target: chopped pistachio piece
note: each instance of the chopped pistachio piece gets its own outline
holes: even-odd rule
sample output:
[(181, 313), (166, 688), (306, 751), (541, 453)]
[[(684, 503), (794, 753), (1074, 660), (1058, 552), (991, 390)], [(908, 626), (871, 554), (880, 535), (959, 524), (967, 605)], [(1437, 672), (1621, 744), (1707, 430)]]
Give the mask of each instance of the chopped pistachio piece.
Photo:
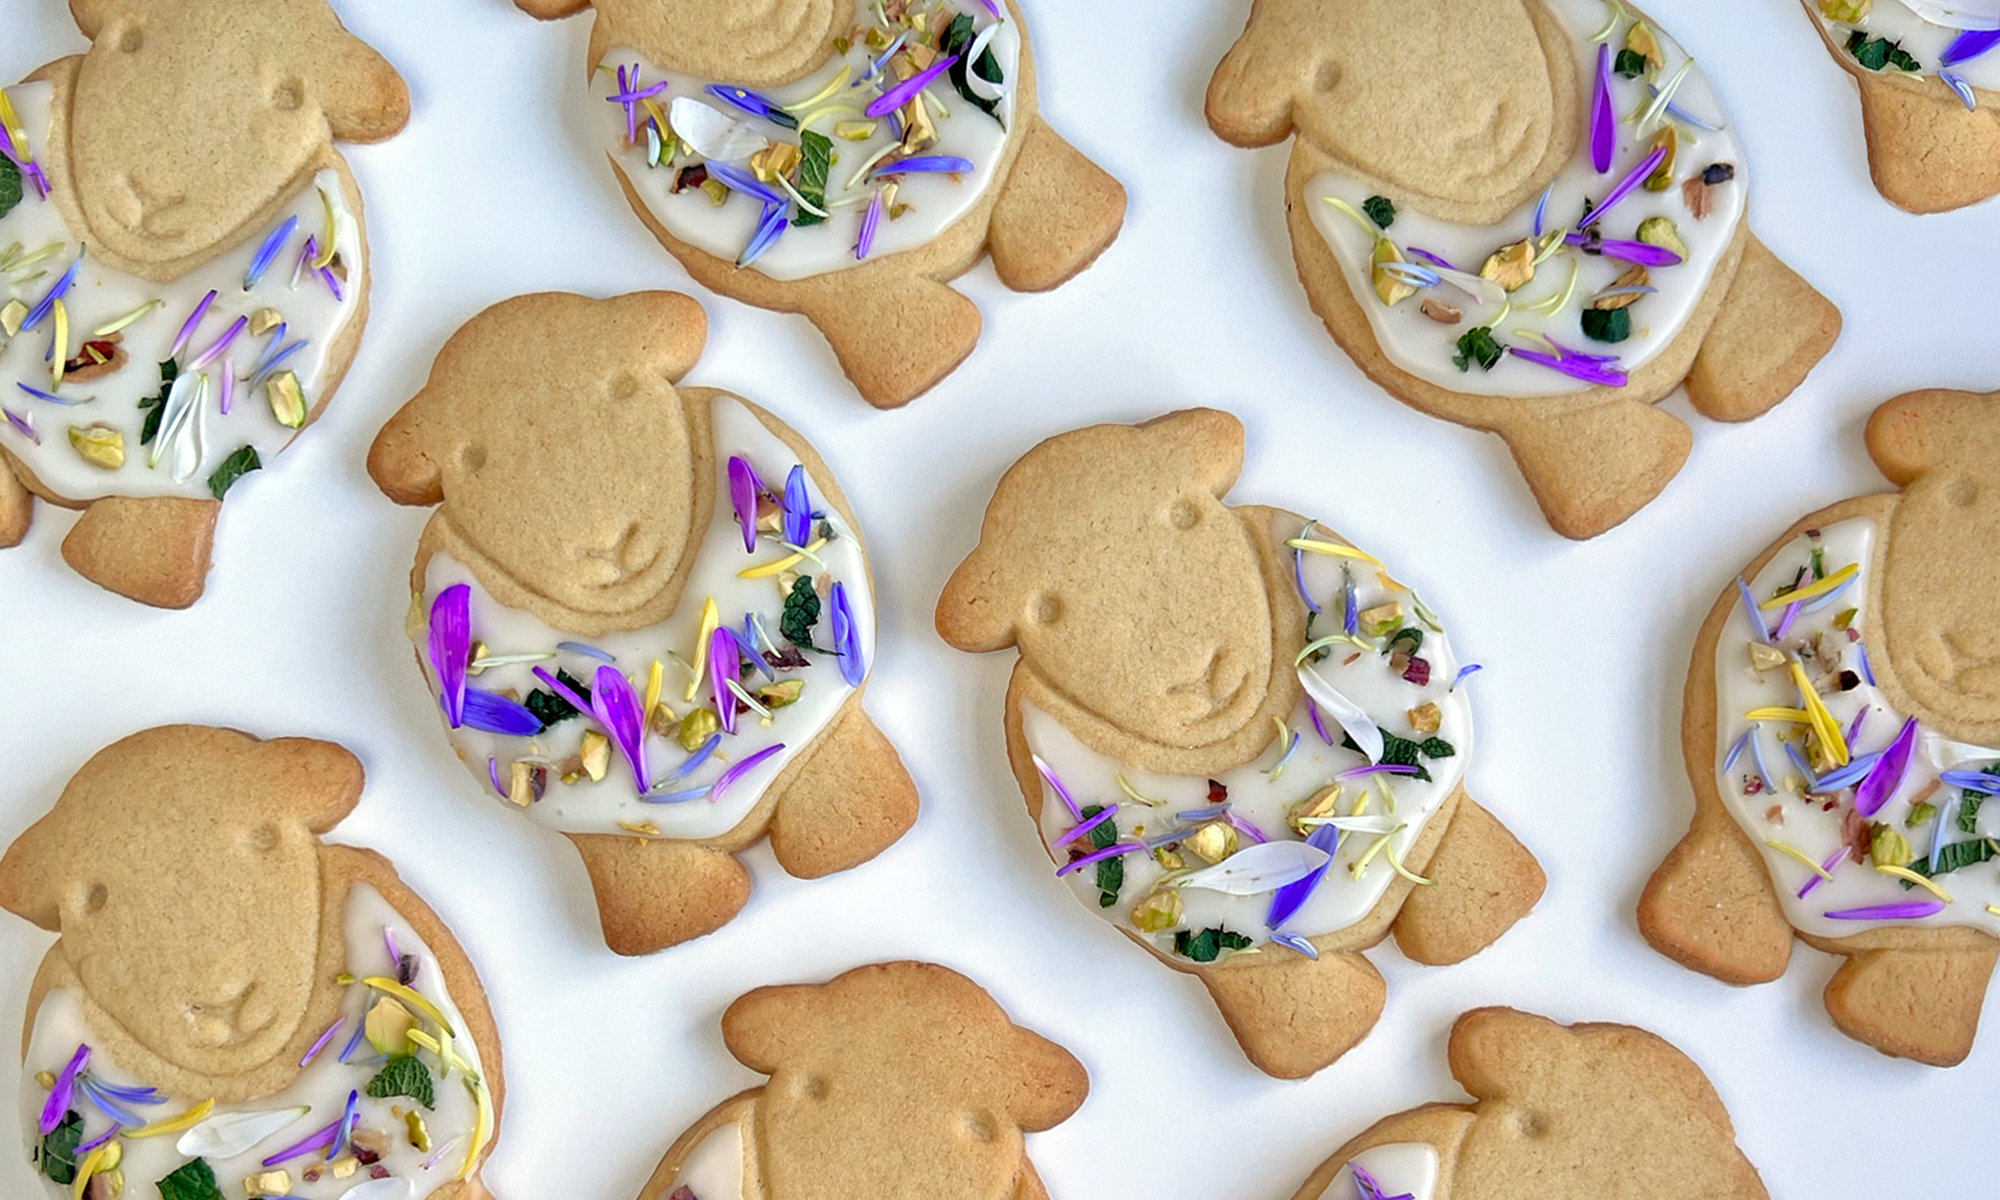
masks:
[(611, 745), (609, 739), (596, 729), (585, 730), (579, 752), (580, 766), (594, 783), (603, 780), (608, 772), (611, 754)]
[(359, 1160), (351, 1154), (344, 1154), (329, 1165), (329, 1169), (335, 1178), (342, 1179), (352, 1176), (358, 1168)]
[(282, 424), (289, 428), (298, 429), (304, 424), (307, 412), (302, 388), (294, 371), (286, 370), (272, 375), (266, 382), (266, 392), (273, 415)]
[(1642, 184), (1647, 191), (1662, 192), (1669, 190), (1673, 183), (1675, 162), (1679, 139), (1674, 126), (1664, 125), (1654, 135), (1651, 144), (1652, 149), (1665, 151), (1660, 163)]
[(8, 337), (16, 336), (30, 311), (27, 305), (18, 299), (9, 301), (4, 307), (0, 307), (0, 330), (4, 330)]
[(1462, 318), (1462, 312), (1459, 308), (1434, 298), (1426, 298), (1419, 304), (1419, 311), (1426, 317), (1440, 324), (1449, 325), (1457, 324)]
[(251, 315), (247, 329), (252, 336), (262, 336), (283, 322), (283, 316), (274, 308), (265, 307), (257, 310)]
[(248, 1176), (243, 1181), (243, 1189), (247, 1197), (281, 1197), (289, 1194), (291, 1187), (291, 1177), (288, 1170), (278, 1169)]
[(1357, 622), (1361, 631), (1369, 637), (1383, 637), (1401, 627), (1403, 620), (1403, 610), (1399, 601), (1391, 601), (1363, 610), (1357, 614)]
[(1872, 0), (1818, 0), (1818, 7), (1821, 14), (1829, 20), (1847, 24), (1857, 24), (1868, 16), (1872, 8)]
[(1191, 836), (1181, 840), (1180, 845), (1187, 851), (1203, 861), (1212, 864), (1221, 861), (1238, 850), (1238, 836), (1233, 826), (1222, 820), (1214, 820), (1203, 825)]
[(404, 1114), (410, 1144), (420, 1152), (429, 1152), (432, 1144), (427, 1128), (420, 1113), (413, 1109)]
[(1180, 870), (1185, 868), (1185, 858), (1169, 847), (1164, 845), (1157, 848), (1152, 852), (1155, 860), (1162, 868), (1169, 870)]
[(418, 1022), (408, 1008), (393, 998), (384, 996), (378, 999), (365, 1017), (364, 1034), (378, 1053), (391, 1054), (404, 1053), (408, 1048), (408, 1033)]
[(68, 431), (69, 440), (74, 450), (86, 461), (102, 469), (116, 470), (122, 467), (125, 461), (124, 437), (122, 431), (100, 424), (87, 426), (71, 426)]
[(1405, 262), (1404, 257), (1394, 243), (1387, 238), (1377, 237), (1372, 254), (1372, 283), (1374, 290), (1384, 305), (1392, 306), (1418, 291), (1414, 285), (1385, 270), (1384, 264)]
[(507, 800), (519, 807), (525, 807), (541, 798), (545, 791), (547, 774), (546, 767), (518, 759), (511, 763)]
[(749, 163), (757, 178), (764, 183), (774, 182), (779, 176), (788, 176), (793, 168), (798, 164), (801, 154), (799, 147), (790, 143), (774, 142), (750, 156)]
[(1687, 258), (1687, 249), (1678, 235), (1676, 225), (1669, 217), (1655, 216), (1646, 219), (1639, 224), (1636, 236), (1639, 241), (1670, 251), (1683, 259)]
[(1644, 22), (1637, 22), (1628, 31), (1625, 41), (1625, 48), (1645, 58), (1649, 67), (1657, 72), (1664, 67), (1664, 59), (1655, 34)]
[(1843, 632), (1849, 629), (1854, 618), (1858, 613), (1858, 608), (1849, 608), (1836, 613), (1833, 622), (1834, 628)]
[(468, 657), (467, 674), (476, 677), (482, 674), (487, 668), (480, 662), (490, 654), (489, 646), (481, 640), (474, 640), (471, 644)]
[(1915, 854), (1907, 839), (1887, 824), (1877, 823), (1873, 828), (1870, 849), (1871, 860), (1876, 865), (1902, 866), (1910, 862)]
[(699, 748), (720, 726), (719, 718), (712, 709), (703, 708), (694, 710), (681, 720), (675, 735), (681, 747), (691, 753)]
[(1776, 668), (1784, 668), (1787, 664), (1788, 660), (1784, 653), (1776, 647), (1753, 641), (1749, 645), (1749, 655), (1752, 668), (1760, 673)]
[[(1598, 311), (1613, 311), (1629, 307), (1642, 297), (1644, 293), (1627, 291), (1616, 295), (1601, 296), (1592, 300), (1589, 307)], [(1650, 274), (1643, 265), (1634, 264), (1618, 276), (1610, 290), (1644, 287), (1649, 284)]]
[(804, 684), (803, 680), (794, 678), (779, 681), (759, 688), (756, 694), (760, 702), (773, 709), (787, 706), (796, 702), (799, 698)]
[(710, 197), (713, 206), (720, 207), (724, 205), (729, 195), (729, 190), (721, 181), (711, 176), (703, 179), (698, 187)]
[(1327, 787), (1292, 806), (1287, 815), (1288, 824), (1302, 837), (1310, 833), (1311, 827), (1303, 823), (1308, 819), (1329, 817), (1337, 815), (1337, 805), (1341, 795), (1341, 788), (1336, 784)]
[(1501, 248), (1489, 256), (1480, 269), (1480, 276), (1498, 284), (1509, 293), (1515, 292), (1533, 280), (1535, 273), (1534, 261), (1537, 251), (1532, 239), (1525, 239)]
[(1133, 926), (1143, 932), (1157, 932), (1171, 928), (1180, 923), (1183, 912), (1182, 900), (1177, 890), (1170, 888), (1163, 888), (1150, 893), (1135, 904), (1131, 913)]
[(874, 134), (879, 122), (871, 120), (843, 120), (835, 122), (833, 128), (835, 137), (842, 140), (855, 141), (865, 141)]
[(1426, 702), (1408, 710), (1407, 714), (1412, 730), (1421, 734), (1433, 734), (1439, 729), (1441, 722), (1441, 710), (1435, 702)]

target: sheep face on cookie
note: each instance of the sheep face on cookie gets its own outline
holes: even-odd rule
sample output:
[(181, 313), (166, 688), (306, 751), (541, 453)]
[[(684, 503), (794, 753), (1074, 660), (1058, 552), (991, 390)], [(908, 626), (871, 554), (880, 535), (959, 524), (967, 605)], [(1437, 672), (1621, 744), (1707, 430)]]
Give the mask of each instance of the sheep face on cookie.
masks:
[[(796, 1196), (873, 1195), (882, 1161), (927, 1164), (936, 1200), (1008, 1200), (1024, 1169), (1024, 1133), (1052, 1128), (1077, 1110), (1088, 1087), (1082, 1067), (1065, 1049), (1013, 1023), (987, 994), (962, 976), (917, 964), (891, 964), (852, 971), (827, 984), (762, 988), (736, 1001), (724, 1015), (724, 1032), (731, 1054), (772, 1079), (757, 1100), (756, 1137), (764, 1194), (778, 1200)], [(824, 1147), (859, 1146), (865, 1152), (830, 1158)], [(910, 986), (912, 973), (922, 971), (924, 986)]]
[[(694, 301), (673, 293), (639, 293), (604, 302), (571, 295), (543, 307), (527, 296), (493, 306), (462, 327), (441, 349), (428, 384), (394, 419), (371, 450), (370, 471), (388, 494), (402, 503), (437, 504), (442, 520), (487, 567), (524, 592), (596, 621), (669, 607), (694, 530), (694, 494), (710, 482), (697, 474), (694, 436), (674, 382), (690, 368), (704, 341), (705, 319)], [(687, 503), (661, 504), (662, 494), (689, 498)]]
[(671, 63), (687, 73), (759, 87), (778, 86), (801, 78), (824, 62), (830, 41), (847, 27), (853, 15), (851, 0), (732, 0), (717, 19), (717, 8), (673, 0), (515, 0), (521, 9), (541, 18), (565, 16), (589, 6), (598, 14), (592, 41), (598, 46), (628, 45), (657, 63)]
[(1954, 738), (1990, 745), (2000, 727), (2000, 597), (1985, 570), (1940, 571), (1939, 564), (1964, 564), (2000, 539), (2000, 486), (1992, 471), (2000, 459), (2000, 398), (1948, 392), (1925, 392), (1903, 397), (1882, 406), (1871, 420), (1869, 444), (1882, 472), (1902, 487), (1887, 534), (1882, 577), (1874, 598), (1883, 606), (1883, 642), (1891, 668), (1924, 722)]
[(344, 30), (324, 0), (70, 0), (78, 25), (94, 43), (77, 70), (69, 114), (70, 174), (92, 246), (152, 277), (169, 277), (254, 234), (276, 201), (291, 192), (331, 140), (372, 141), (393, 134), (408, 117), (407, 91), (384, 58)]
[(323, 892), (317, 836), (349, 812), (360, 791), (360, 763), (338, 746), (292, 738), (261, 742), (223, 730), (169, 727), (132, 736), (99, 752), (73, 777), (52, 811), (25, 832), (0, 860), (0, 900), (8, 909), (61, 936), (60, 951), (87, 997), (142, 1044), (180, 1067), (218, 1077), (266, 1064), (296, 1034), (314, 988)]
[[(940, 629), (948, 619), (959, 648), (982, 652), (1016, 646), (1025, 668), (1063, 695), (1123, 732), (1161, 746), (1196, 747), (1218, 743), (1256, 719), (1268, 695), (1275, 649), (1269, 597), (1258, 549), (1244, 523), (1221, 500), (1241, 470), (1242, 428), (1227, 415), (1198, 409), (1135, 427), (1099, 426), (1049, 440), (1033, 450), (1003, 478), (988, 510), (979, 546), (955, 572), (940, 604)], [(1129, 684), (1133, 664), (1142, 664), (1167, 686), (1143, 688)], [(1078, 480), (1076, 488), (1049, 488), (1050, 478)]]
[[(1538, 189), (1550, 147), (1568, 131), (1558, 108), (1556, 72), (1575, 74), (1566, 46), (1550, 52), (1528, 7), (1539, 0), (1256, 0), (1246, 31), (1221, 63), (1210, 84), (1208, 111), (1222, 136), (1243, 145), (1272, 145), (1292, 133), (1354, 169), (1420, 196), (1479, 208)], [(1423, 26), (1425, 36), (1409, 37), (1412, 26)]]

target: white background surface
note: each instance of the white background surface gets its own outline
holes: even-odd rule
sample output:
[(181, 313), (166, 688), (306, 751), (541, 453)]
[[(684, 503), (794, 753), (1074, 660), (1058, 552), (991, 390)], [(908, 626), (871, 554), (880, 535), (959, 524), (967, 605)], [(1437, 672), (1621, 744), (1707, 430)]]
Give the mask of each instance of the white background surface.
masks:
[[(1449, 1022), (1469, 1006), (1507, 1003), (1567, 1020), (1628, 1020), (1667, 1035), (1707, 1069), (1735, 1117), (1742, 1145), (1776, 1197), (1989, 1196), (2000, 1027), (1950, 1072), (1885, 1058), (1833, 1030), (1818, 996), (1836, 961), (1801, 946), (1781, 982), (1738, 991), (1672, 965), (1639, 938), (1632, 909), (1646, 877), (1684, 829), (1692, 799), (1678, 759), (1678, 697), (1697, 622), (1728, 579), (1799, 514), (1883, 486), (1860, 445), (1870, 408), (1912, 386), (1994, 387), (1991, 281), (2000, 276), (2000, 209), (1919, 218), (1892, 209), (1868, 185), (1854, 89), (1789, 0), (1661, 0), (1655, 14), (1705, 63), (1757, 164), (1752, 219), (1763, 239), (1841, 305), (1848, 333), (1802, 389), (1767, 418), (1733, 429), (1696, 419), (1693, 457), (1661, 498), (1620, 529), (1585, 545), (1549, 533), (1499, 441), (1418, 416), (1366, 382), (1324, 333), (1297, 284), (1282, 218), (1283, 149), (1236, 151), (1209, 134), (1199, 112), (1207, 77), (1244, 23), (1246, 2), (1030, 1), (1045, 115), (1132, 192), (1125, 233), (1092, 270), (1050, 296), (1008, 295), (984, 265), (960, 282), (988, 320), (979, 351), (936, 391), (895, 414), (864, 406), (806, 322), (701, 294), (632, 217), (587, 134), (580, 86), (587, 20), (540, 26), (500, 0), (340, 0), (341, 15), (410, 81), (415, 119), (392, 143), (348, 152), (365, 191), (376, 269), (372, 324), (352, 374), (323, 421), (276, 465), (239, 484), (221, 523), (207, 597), (184, 614), (147, 610), (82, 582), (57, 555), (71, 518), (43, 506), (27, 544), (0, 557), (0, 720), (14, 783), (0, 793), (0, 839), (39, 816), (85, 757), (123, 733), (179, 719), (335, 739), (361, 754), (370, 786), (337, 837), (383, 849), (460, 934), (485, 980), (505, 1039), (508, 1101), (487, 1180), (498, 1199), (631, 1197), (675, 1135), (723, 1096), (761, 1081), (723, 1050), (716, 1021), (729, 1000), (763, 982), (816, 981), (861, 963), (908, 955), (944, 962), (982, 980), (1018, 1021), (1070, 1047), (1090, 1068), (1093, 1092), (1074, 1119), (1029, 1141), (1035, 1164), (1057, 1199), (1281, 1200), (1324, 1155), (1382, 1115), (1461, 1094), (1442, 1062)], [(1463, 656), (1484, 661), (1470, 788), (1541, 856), (1550, 884), (1539, 910), (1486, 954), (1452, 969), (1421, 968), (1380, 947), (1390, 1001), (1373, 1037), (1311, 1082), (1275, 1082), (1248, 1066), (1197, 983), (1156, 965), (1056, 884), (1004, 765), (1000, 703), (1011, 656), (964, 657), (936, 639), (929, 614), (1001, 471), (1040, 437), (1090, 421), (1139, 419), (1194, 402), (1229, 407), (1248, 424), (1248, 461), (1234, 497), (1316, 514), (1382, 555), (1450, 621)], [(733, 389), (771, 408), (815, 440), (852, 498), (873, 551), (884, 622), (868, 707), (903, 751), (926, 803), (913, 832), (866, 868), (812, 884), (787, 879), (760, 848), (750, 906), (719, 935), (639, 961), (603, 949), (584, 872), (571, 848), (486, 799), (448, 752), (402, 633), (408, 563), (425, 513), (388, 504), (362, 468), (373, 432), (420, 385), (443, 338), (487, 303), (545, 287), (605, 294), (657, 285), (695, 290), (711, 313), (711, 345), (689, 381)], [(0, 79), (84, 47), (60, 0), (5, 0)], [(20, 1020), (26, 981), (50, 936), (0, 917), (0, 1029)], [(0, 1194), (28, 1195), (30, 1171), (13, 1152), (0, 1165)]]

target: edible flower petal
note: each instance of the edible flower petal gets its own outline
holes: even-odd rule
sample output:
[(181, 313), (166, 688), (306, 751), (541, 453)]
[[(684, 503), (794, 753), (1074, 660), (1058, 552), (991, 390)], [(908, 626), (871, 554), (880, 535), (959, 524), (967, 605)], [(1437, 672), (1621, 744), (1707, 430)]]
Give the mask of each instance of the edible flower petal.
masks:
[(751, 239), (736, 261), (736, 266), (740, 268), (749, 266), (762, 256), (779, 238), (788, 226), (784, 201), (767, 203), (762, 211), (758, 225)]
[(74, 282), (84, 257), (85, 249), (80, 246), (78, 254), (64, 273), (50, 288), (22, 322), (19, 330), (24, 333), (34, 329), (51, 314), (57, 301), (63, 298)]
[(1583, 217), (1581, 224), (1585, 226), (1596, 224), (1617, 204), (1641, 184), (1665, 158), (1665, 147), (1658, 147), (1653, 150), (1639, 165), (1608, 193), (1602, 202)]
[(1612, 53), (1607, 41), (1599, 46), (1591, 112), (1590, 142), (1593, 167), (1599, 175), (1609, 171), (1616, 144), (1617, 126), (1610, 93)]
[(879, 189), (872, 198), (862, 221), (854, 252), (857, 260), (865, 259), (872, 249), (883, 207), (883, 194)]
[(600, 665), (594, 674), (589, 709), (611, 735), (631, 769), (637, 791), (642, 795), (651, 788), (646, 761), (644, 730), (639, 697), (623, 674), (614, 666)]
[(1339, 829), (1330, 825), (1323, 825), (1312, 830), (1305, 840), (1305, 844), (1317, 849), (1327, 856), (1326, 860), (1314, 871), (1276, 890), (1267, 914), (1266, 923), (1271, 929), (1278, 929), (1300, 909), (1323, 877), (1339, 844), (1342, 835)]
[(777, 743), (762, 749), (730, 766), (715, 782), (709, 793), (710, 803), (718, 802), (725, 790), (745, 774), (772, 756), (785, 749), (784, 743)]
[(1587, 357), (1569, 353), (1552, 354), (1509, 345), (1506, 350), (1514, 356), (1594, 385), (1617, 388), (1626, 386), (1629, 378), (1623, 371)]
[(1759, 642), (1769, 645), (1772, 640), (1769, 628), (1743, 577), (1739, 575), (1736, 580), (1743, 609), (1747, 615), (1752, 630)]
[(41, 1112), (38, 1128), (40, 1133), (45, 1136), (53, 1131), (60, 1124), (70, 1108), (77, 1075), (87, 1063), (91, 1052), (88, 1044), (80, 1044), (66, 1065), (58, 1075)]
[(1051, 850), (1056, 850), (1088, 834), (1096, 828), (1117, 815), (1118, 810), (1116, 804), (1102, 808), (1097, 814), (1073, 826), (1048, 845)]
[(1056, 795), (1064, 804), (1073, 819), (1078, 821), (1082, 819), (1079, 807), (1052, 767), (1037, 755), (1030, 755), (1033, 763), (1038, 771)]
[(947, 55), (938, 59), (924, 70), (891, 88), (871, 102), (864, 110), (864, 115), (871, 118), (879, 118), (900, 107), (960, 60), (958, 55)]
[(1273, 892), (1323, 870), (1331, 860), (1329, 852), (1306, 841), (1285, 840), (1258, 844), (1246, 847), (1220, 862), (1182, 877), (1176, 883), (1181, 888), (1194, 888), (1238, 896), (1252, 896)]
[(1382, 757), (1384, 738), (1379, 728), (1358, 705), (1345, 697), (1310, 666), (1300, 666), (1298, 676), (1309, 697), (1340, 724), (1370, 762), (1378, 762)]
[(874, 173), (877, 178), (912, 173), (970, 173), (973, 169), (972, 161), (956, 156), (920, 156), (884, 162), (876, 167)]
[(757, 502), (757, 494), (760, 489), (755, 471), (744, 457), (732, 455), (727, 463), (727, 474), (732, 507), (740, 528), (746, 552), (754, 552), (756, 543), (755, 527)]
[(788, 200), (782, 193), (763, 183), (748, 171), (725, 162), (710, 160), (706, 165), (710, 175), (722, 182), (732, 190), (751, 196), (763, 202), (767, 206), (783, 206)]
[(1913, 717), (1907, 719), (1901, 729), (1856, 789), (1855, 810), (1865, 817), (1873, 816), (1893, 794), (1903, 781), (1914, 749), (1918, 721)]
[[(765, 119), (788, 129), (797, 127), (797, 119), (775, 102), (751, 90), (733, 85), (710, 84), (704, 89), (711, 95), (748, 114)], [(654, 88), (633, 95), (631, 99), (635, 101), (665, 88), (667, 84), (663, 82)]]
[(710, 637), (708, 660), (709, 677), (712, 696), (723, 732), (732, 735), (736, 732), (736, 701), (727, 684), (737, 675), (740, 665), (738, 644), (731, 630), (726, 627), (718, 627)]
[(243, 290), (247, 292), (255, 288), (298, 225), (298, 216), (292, 215), (270, 233), (255, 252), (243, 278)]
[(832, 635), (842, 677), (850, 687), (859, 687), (866, 675), (866, 665), (863, 660), (858, 628), (851, 611), (843, 583), (835, 582), (830, 590), (829, 599)]
[(461, 716), (463, 726), (484, 732), (515, 737), (532, 737), (542, 732), (544, 725), (534, 713), (523, 705), (507, 697), (483, 689), (467, 687), (463, 690), (461, 701)]
[(452, 728), (460, 727), (464, 720), (466, 673), (469, 660), (469, 585), (461, 583), (444, 589), (433, 601), (428, 636), (429, 655), (439, 683), (441, 704)]
[(1846, 920), (1914, 920), (1936, 915), (1946, 907), (1943, 901), (1933, 899), (1872, 905), (1829, 911), (1823, 914), (1827, 919)]
[(811, 538), (811, 511), (803, 465), (795, 465), (788, 474), (783, 493), (783, 528), (785, 540), (792, 545), (804, 546)]

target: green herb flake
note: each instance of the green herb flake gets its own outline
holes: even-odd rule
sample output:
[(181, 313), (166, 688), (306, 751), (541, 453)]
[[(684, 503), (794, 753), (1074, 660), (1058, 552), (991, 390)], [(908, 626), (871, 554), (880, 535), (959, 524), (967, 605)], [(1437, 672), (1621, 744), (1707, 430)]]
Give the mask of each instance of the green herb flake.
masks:
[(40, 1169), (55, 1184), (66, 1186), (74, 1182), (77, 1166), (75, 1149), (82, 1141), (83, 1117), (74, 1109), (67, 1111), (56, 1127), (42, 1138), (40, 1152)]
[(1420, 651), (1424, 638), (1423, 631), (1413, 626), (1404, 626), (1393, 634), (1383, 648), (1382, 653), (1387, 654), (1391, 653), (1403, 643), (1408, 642), (1408, 651), (1413, 655)]
[(1622, 49), (1617, 53), (1612, 69), (1622, 77), (1629, 79), (1636, 78), (1645, 71), (1647, 64), (1646, 56), (1629, 48)]
[(1179, 929), (1174, 936), (1174, 952), (1195, 962), (1206, 963), (1215, 961), (1223, 951), (1247, 949), (1253, 945), (1252, 938), (1218, 927), (1209, 927), (1197, 933)]
[(433, 1080), (429, 1068), (415, 1056), (402, 1056), (391, 1059), (366, 1086), (365, 1091), (368, 1096), (379, 1099), (402, 1096), (411, 1098), (427, 1109), (435, 1107), (435, 1096)]
[(1616, 343), (1626, 340), (1631, 335), (1631, 320), (1629, 308), (1604, 309), (1586, 308), (1581, 311), (1581, 328), (1584, 335), (1599, 342)]
[[(972, 15), (961, 12), (955, 16), (946, 28), (939, 44), (940, 54), (960, 56), (946, 72), (957, 92), (969, 103), (998, 120), (998, 101), (988, 99), (971, 90), (967, 78), (968, 65), (964, 60), (964, 53), (975, 39)], [(989, 45), (970, 69), (986, 82), (997, 85), (1003, 82), (1002, 71)]]
[(162, 1200), (224, 1200), (224, 1196), (209, 1165), (200, 1157), (192, 1159), (158, 1182), (157, 1187)]
[(221, 500), (229, 489), (243, 476), (253, 471), (261, 469), (261, 460), (254, 446), (244, 445), (229, 455), (208, 478), (208, 487), (214, 499)]
[(11, 159), (5, 155), (0, 155), (0, 217), (5, 217), (23, 199), (23, 184), (21, 172)]
[(1492, 337), (1492, 328), (1481, 326), (1472, 329), (1459, 337), (1456, 342), (1457, 352), (1452, 361), (1463, 372), (1468, 371), (1471, 364), (1476, 361), (1483, 370), (1491, 371), (1503, 357), (1502, 346)]
[(1441, 738), (1433, 736), (1419, 744), (1418, 751), (1425, 757), (1433, 760), (1452, 757), (1456, 755), (1456, 749), (1452, 744)]
[[(1909, 870), (1927, 878), (1946, 875), (1966, 867), (1980, 864), (2000, 856), (2000, 839), (1989, 837), (1947, 844), (1940, 850), (1936, 871), (1931, 870), (1929, 855), (1921, 855), (1907, 865)], [(1905, 880), (1903, 885), (1906, 890), (1916, 885)]]
[(1871, 38), (1862, 30), (1855, 30), (1850, 35), (1845, 48), (1860, 65), (1873, 72), (1891, 68), (1900, 71), (1915, 73), (1922, 71), (1919, 62), (1898, 44), (1883, 38)]
[[(801, 133), (801, 160), (798, 170), (797, 187), (801, 197), (815, 207), (824, 209), (826, 204), (825, 192), (832, 156), (832, 142), (826, 135), (804, 129)], [(825, 218), (800, 206), (792, 223), (796, 227), (808, 226), (822, 222)]]
[(822, 603), (814, 588), (811, 576), (799, 575), (785, 601), (780, 623), (781, 634), (798, 647), (825, 653), (812, 644), (812, 630), (821, 616)]
[[(1114, 856), (1100, 861), (1096, 864), (1096, 878), (1100, 893), (1099, 902), (1101, 907), (1109, 908), (1117, 903), (1124, 880), (1124, 862), (1122, 857)], [(1118, 834), (1115, 818), (1106, 820), (1092, 829), (1088, 836), (1093, 851), (1107, 849), (1116, 842)], [(1104, 812), (1104, 805), (1091, 805), (1081, 810), (1082, 819), (1088, 820)]]
[(1367, 198), (1362, 205), (1362, 209), (1375, 225), (1385, 230), (1393, 224), (1396, 217), (1396, 210), (1393, 202), (1383, 196), (1375, 195)]
[(149, 445), (157, 436), (166, 401), (179, 371), (177, 362), (171, 359), (160, 362), (161, 385), (159, 393), (155, 396), (138, 400), (137, 407), (145, 413), (140, 440), (142, 445)]
[[(545, 728), (578, 715), (578, 710), (564, 697), (550, 690), (539, 689), (529, 693), (523, 703), (542, 723)], [(585, 701), (590, 700), (590, 691), (587, 685), (567, 673), (565, 669), (557, 668), (556, 679)]]
[[(1452, 744), (1439, 737), (1431, 737), (1420, 743), (1382, 730), (1383, 752), (1378, 763), (1416, 767), (1416, 771), (1410, 778), (1427, 782), (1433, 779), (1418, 757), (1435, 760), (1455, 756), (1456, 750)], [(1358, 753), (1363, 753), (1351, 736), (1344, 735), (1340, 746)]]

